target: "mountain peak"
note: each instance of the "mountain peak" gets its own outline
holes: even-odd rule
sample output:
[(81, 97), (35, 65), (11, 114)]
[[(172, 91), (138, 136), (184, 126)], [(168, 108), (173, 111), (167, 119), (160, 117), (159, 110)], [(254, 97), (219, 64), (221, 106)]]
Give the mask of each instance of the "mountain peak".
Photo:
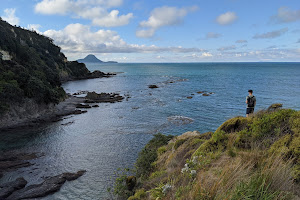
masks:
[(86, 62), (93, 63), (100, 63), (104, 62), (99, 59), (94, 55), (92, 54), (90, 54), (88, 55), (83, 59), (79, 59), (76, 61), (84, 63)]
[(87, 55), (84, 59), (78, 59), (77, 61), (81, 63), (118, 63), (115, 61), (111, 61), (105, 62), (99, 59), (94, 55), (92, 54)]

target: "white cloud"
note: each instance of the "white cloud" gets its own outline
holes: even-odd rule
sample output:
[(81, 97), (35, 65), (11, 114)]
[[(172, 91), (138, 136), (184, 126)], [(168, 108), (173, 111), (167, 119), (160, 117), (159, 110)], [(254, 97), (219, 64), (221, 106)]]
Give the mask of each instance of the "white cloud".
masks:
[(237, 40), (236, 43), (248, 43), (248, 41), (246, 40)]
[(271, 17), (271, 20), (275, 22), (276, 23), (285, 23), (294, 22), (300, 20), (300, 9), (298, 10), (292, 10), (289, 8), (284, 6), (279, 8), (277, 14)]
[(221, 25), (228, 25), (234, 23), (237, 19), (238, 18), (234, 12), (227, 12), (223, 14), (222, 14), (216, 18), (216, 22)]
[(129, 13), (124, 15), (119, 15), (119, 11), (114, 9), (114, 10), (109, 11), (110, 8), (115, 7), (121, 6), (124, 0), (43, 0), (35, 5), (35, 12), (43, 14), (54, 15), (56, 14), (61, 15), (70, 15), (73, 17), (77, 17), (92, 20), (93, 25), (107, 27), (122, 26), (128, 24), (133, 17), (133, 13)]
[(120, 26), (122, 26), (128, 24), (130, 20), (133, 16), (133, 14), (131, 13), (129, 13), (126, 15), (117, 16), (119, 15), (119, 11), (117, 10), (112, 10), (109, 14), (101, 18), (97, 18), (93, 19), (93, 24), (95, 25), (107, 27)]
[(205, 52), (205, 50), (197, 48), (170, 47), (160, 47), (153, 45), (150, 46), (134, 44), (128, 44), (119, 36), (117, 32), (109, 30), (103, 30), (101, 29), (95, 32), (91, 31), (89, 26), (80, 24), (70, 24), (62, 30), (49, 30), (44, 32), (43, 34), (51, 38), (53, 38), (55, 43), (61, 47), (63, 51), (67, 56), (71, 56), (79, 52), (82, 53), (146, 53), (171, 52), (179, 53), (198, 52)]
[(221, 47), (216, 50), (220, 51), (224, 51), (235, 50), (236, 48), (236, 46), (234, 45), (230, 45), (232, 46), (227, 46)]
[(170, 26), (177, 25), (183, 22), (183, 18), (190, 12), (197, 10), (196, 6), (185, 8), (180, 8), (164, 6), (162, 7), (158, 7), (151, 11), (150, 17), (146, 21), (142, 21), (139, 25), (141, 29), (137, 30), (136, 32), (136, 36), (138, 37), (142, 37), (147, 38), (152, 37), (159, 28), (166, 26)]
[(2, 18), (2, 19), (6, 21), (12, 25), (19, 25), (19, 18), (15, 16), (15, 13), (16, 9), (14, 8), (9, 8), (4, 10), (4, 15), (0, 17)]
[(218, 38), (222, 36), (222, 34), (212, 32), (208, 32), (206, 35), (205, 39), (207, 39)]
[(39, 28), (43, 27), (39, 24), (28, 24), (27, 27), (28, 30), (33, 30), (39, 32)]
[(256, 35), (252, 37), (255, 39), (270, 39), (274, 38), (279, 37), (284, 34), (288, 31), (288, 28), (283, 28), (281, 29), (265, 33), (260, 34), (256, 34)]

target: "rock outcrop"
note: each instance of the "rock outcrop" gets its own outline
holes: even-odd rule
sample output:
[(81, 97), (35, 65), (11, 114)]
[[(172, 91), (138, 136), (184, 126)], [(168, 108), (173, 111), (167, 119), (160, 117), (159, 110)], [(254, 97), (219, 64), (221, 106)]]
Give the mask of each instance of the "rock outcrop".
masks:
[(0, 185), (0, 199), (4, 199), (11, 195), (12, 193), (25, 187), (27, 183), (27, 181), (23, 178), (19, 178), (14, 181), (3, 184)]
[[(75, 173), (65, 173), (55, 176), (47, 178), (41, 183), (40, 184), (30, 185), (22, 189), (17, 190), (15, 191), (5, 199), (9, 200), (13, 200), (30, 199), (42, 197), (44, 197), (55, 192), (59, 190), (66, 181), (71, 181), (76, 179), (83, 175), (86, 171), (82, 170)], [(22, 184), (26, 180), (21, 180), (23, 181)], [(25, 187), (22, 185), (21, 185), (21, 186)], [(11, 188), (11, 187), (12, 186), (8, 187)]]
[(99, 94), (95, 92), (88, 92), (85, 98), (88, 99), (84, 102), (89, 103), (101, 103), (106, 102), (113, 103), (122, 101), (125, 98), (122, 96), (119, 95), (121, 94), (113, 93), (101, 93)]

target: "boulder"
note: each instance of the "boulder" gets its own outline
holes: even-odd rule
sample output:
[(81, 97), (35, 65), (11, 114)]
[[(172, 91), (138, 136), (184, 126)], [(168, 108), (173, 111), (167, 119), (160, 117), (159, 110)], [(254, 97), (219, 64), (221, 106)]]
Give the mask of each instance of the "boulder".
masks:
[(93, 101), (95, 103), (102, 103), (107, 102), (111, 103), (123, 101), (124, 97), (119, 95), (120, 94), (114, 93), (101, 93), (99, 94), (95, 92), (88, 92), (85, 98), (88, 100), (86, 101)]
[(84, 110), (76, 110), (72, 113), (75, 114), (79, 114), (86, 113), (88, 111)]
[(76, 179), (83, 175), (86, 171), (82, 170), (75, 173), (65, 173), (55, 176), (47, 178), (40, 184), (31, 185), (25, 188), (16, 191), (6, 198), (8, 200), (13, 200), (30, 199), (42, 197), (44, 197), (55, 192), (59, 190), (66, 181), (71, 181)]
[(156, 85), (149, 85), (148, 88), (154, 89), (155, 88), (160, 88)]
[(76, 108), (91, 108), (91, 106), (87, 104), (78, 104), (77, 103)]
[(15, 191), (19, 190), (25, 187), (27, 183), (27, 181), (22, 177), (23, 178), (19, 178), (14, 181), (10, 182), (0, 185), (0, 199), (5, 198), (6, 198), (10, 195)]
[(193, 97), (192, 96), (188, 96), (187, 99), (192, 99)]
[(203, 93), (202, 96), (209, 96), (211, 95), (207, 93)]
[(19, 168), (31, 166), (33, 164), (28, 161), (39, 157), (41, 156), (35, 153), (18, 153), (13, 151), (9, 151), (7, 152), (1, 152), (0, 157), (0, 172), (7, 171), (15, 170)]
[(136, 177), (134, 176), (128, 176), (126, 180), (127, 189), (130, 191), (132, 191), (134, 188), (136, 184)]

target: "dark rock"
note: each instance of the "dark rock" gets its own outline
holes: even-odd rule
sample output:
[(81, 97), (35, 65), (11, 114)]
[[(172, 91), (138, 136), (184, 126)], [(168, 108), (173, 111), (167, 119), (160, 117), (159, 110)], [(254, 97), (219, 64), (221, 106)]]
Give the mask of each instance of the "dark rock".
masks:
[(200, 94), (204, 93), (204, 91), (199, 91), (196, 93)]
[(10, 152), (2, 152), (0, 155), (0, 172), (7, 171), (15, 170), (19, 168), (31, 166), (33, 164), (28, 161), (39, 157), (42, 156), (35, 153), (17, 153), (13, 151), (8, 151)]
[(156, 88), (160, 88), (156, 85), (149, 85), (148, 87), (152, 89)]
[(97, 105), (93, 105), (92, 107), (99, 107), (99, 105), (95, 104)]
[(96, 103), (111, 102), (109, 103), (119, 102), (123, 100), (124, 98), (125, 97), (118, 95), (120, 94), (114, 93), (101, 93), (99, 94), (95, 92), (88, 92), (86, 98), (87, 100), (92, 101)]
[(75, 114), (82, 114), (88, 112), (85, 110), (76, 110), (72, 113)]
[(188, 96), (187, 99), (192, 99), (193, 97), (192, 96)]
[(210, 94), (204, 93), (203, 92), (202, 96), (210, 96)]
[(12, 194), (14, 191), (19, 190), (25, 187), (27, 183), (27, 181), (23, 178), (19, 178), (14, 181), (10, 182), (0, 185), (0, 199), (5, 198)]
[(82, 170), (75, 173), (65, 173), (52, 177), (50, 177), (46, 179), (40, 184), (31, 185), (27, 187), (20, 190), (15, 191), (13, 194), (7, 197), (7, 200), (13, 200), (28, 199), (35, 198), (44, 197), (55, 192), (59, 190), (66, 181), (71, 181), (76, 179), (83, 175), (86, 171)]
[(85, 100), (84, 103), (97, 103), (95, 101), (91, 100)]
[(283, 104), (277, 103), (273, 104), (272, 105), (268, 107), (267, 111), (270, 112), (275, 111), (282, 108)]
[(91, 108), (91, 106), (86, 104), (78, 104), (77, 103), (76, 108)]
[(134, 176), (128, 176), (126, 180), (127, 189), (130, 191), (132, 191), (134, 188), (136, 184), (136, 177)]
[(0, 180), (3, 176), (3, 173), (1, 171), (0, 174)]

